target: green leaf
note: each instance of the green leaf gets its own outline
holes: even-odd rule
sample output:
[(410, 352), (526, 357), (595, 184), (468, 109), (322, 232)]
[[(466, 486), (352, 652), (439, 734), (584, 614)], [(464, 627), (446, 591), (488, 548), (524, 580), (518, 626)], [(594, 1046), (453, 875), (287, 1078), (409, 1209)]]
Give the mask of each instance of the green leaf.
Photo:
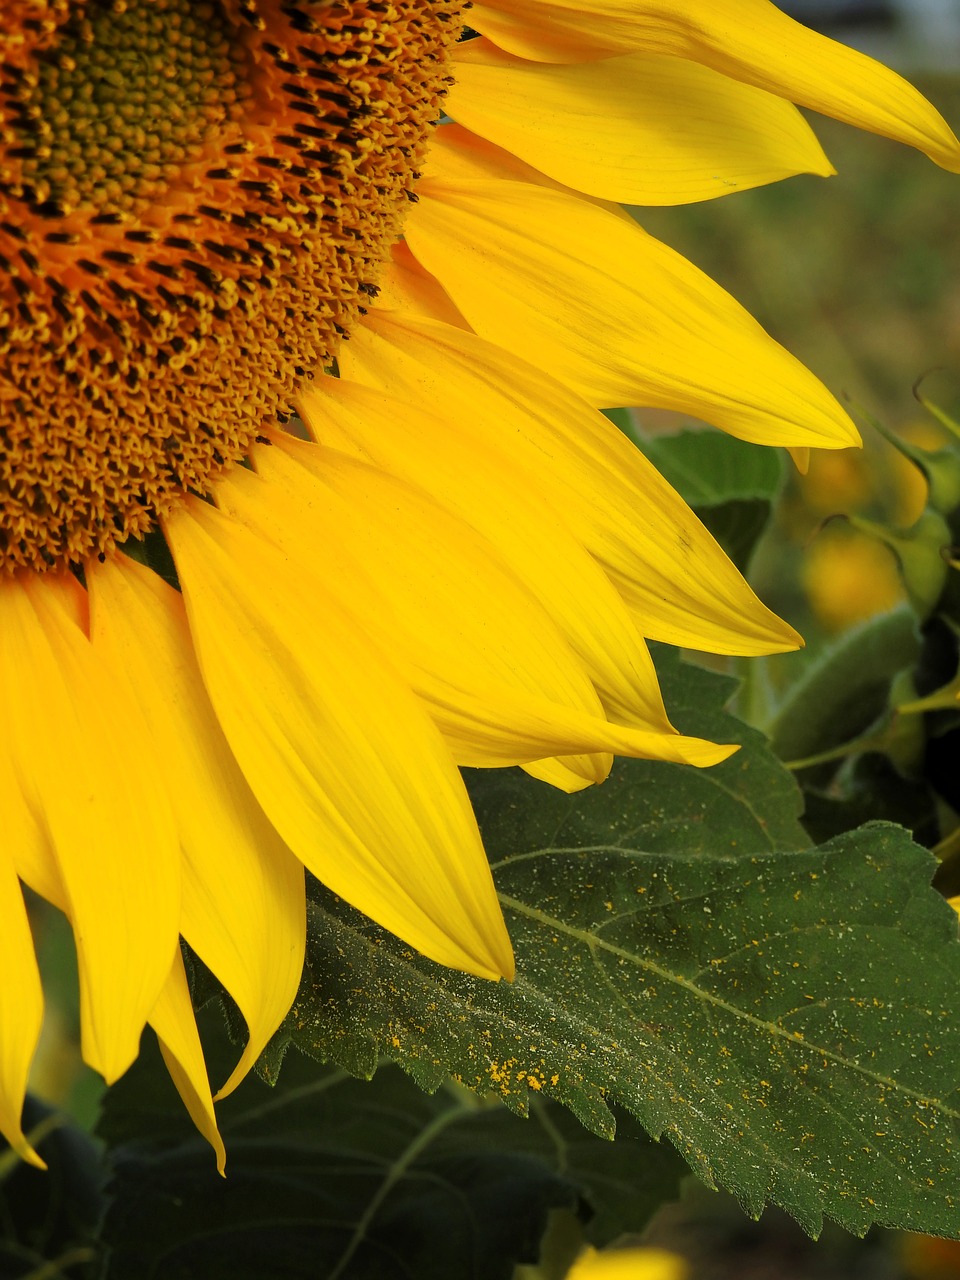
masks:
[(863, 735), (888, 708), (891, 682), (899, 671), (913, 666), (921, 652), (916, 619), (910, 607), (904, 606), (870, 619), (841, 636), (808, 669), (786, 697), (770, 730), (773, 746), (779, 756), (786, 761), (802, 760)]
[(773, 502), (782, 484), (783, 473), (781, 456), (777, 451), (737, 439), (715, 431), (700, 430), (647, 438), (633, 432), (633, 438), (662, 474), (678, 491), (741, 569), (745, 569), (755, 546), (769, 519)]
[[(643, 1218), (666, 1195), (676, 1194), (682, 1165), (666, 1148), (653, 1146), (634, 1123), (614, 1152), (556, 1108), (540, 1102), (528, 1124), (456, 1087), (428, 1097), (396, 1069), (384, 1068), (370, 1085), (293, 1055), (276, 1090), (250, 1079), (217, 1110), (228, 1151), (227, 1179), (217, 1177), (209, 1150), (192, 1132), (153, 1043), (148, 1043), (135, 1067), (107, 1096), (100, 1132), (112, 1145), (113, 1180), (102, 1236), (110, 1257), (104, 1280), (194, 1280), (273, 1280), (310, 1275), (330, 1280), (475, 1280), (509, 1280), (517, 1263), (534, 1262), (552, 1209), (588, 1217), (591, 1199), (603, 1216)], [(229, 1069), (220, 1045), (212, 1046), (219, 1070)]]
[[(308, 978), (285, 1034), (303, 1049), (359, 1075), (372, 1075), (380, 1053), (394, 1058), (428, 1090), (452, 1074), (477, 1091), (492, 1091), (520, 1115), (543, 1096), (559, 1100), (598, 1135), (614, 1136), (611, 1102), (625, 1107), (656, 1137), (666, 1135), (705, 1181), (728, 1187), (751, 1214), (773, 1200), (815, 1234), (825, 1213), (859, 1234), (873, 1222), (957, 1235), (960, 1159), (954, 1134), (960, 1077), (960, 1032), (952, 1016), (960, 975), (956, 918), (929, 884), (935, 860), (898, 828), (877, 823), (813, 849), (782, 839), (797, 830), (793, 786), (750, 731), (740, 730), (749, 746), (721, 768), (702, 772), (656, 763), (621, 762), (605, 786), (569, 798), (509, 770), (475, 774), (471, 789), (519, 962), (514, 984), (488, 984), (443, 969), (414, 954), (316, 885), (312, 891)], [(702, 705), (676, 716), (687, 731), (719, 723), (715, 676), (666, 663), (667, 688), (699, 689)], [(281, 1037), (267, 1066), (275, 1072), (284, 1043)]]
[(870, 821), (880, 819), (893, 822), (910, 829), (915, 839), (929, 847), (938, 841), (939, 834), (934, 795), (925, 782), (906, 779), (899, 774), (887, 757), (874, 750), (855, 757), (832, 779), (828, 791), (809, 786), (806, 790), (805, 828), (815, 840), (823, 841)]
[(735, 500), (756, 500), (771, 501), (779, 491), (783, 475), (781, 454), (767, 447), (746, 442), (714, 430), (690, 430), (677, 434), (643, 438), (641, 444), (643, 451), (689, 504), (698, 507), (713, 507)]
[(92, 1274), (90, 1268), (94, 1257), (93, 1232), (102, 1208), (100, 1151), (84, 1131), (32, 1095), (28, 1094), (23, 1111), (23, 1127), (48, 1166), (43, 1171), (18, 1160), (4, 1141), (0, 1140), (0, 1276), (48, 1277), (52, 1280), (82, 1280)]

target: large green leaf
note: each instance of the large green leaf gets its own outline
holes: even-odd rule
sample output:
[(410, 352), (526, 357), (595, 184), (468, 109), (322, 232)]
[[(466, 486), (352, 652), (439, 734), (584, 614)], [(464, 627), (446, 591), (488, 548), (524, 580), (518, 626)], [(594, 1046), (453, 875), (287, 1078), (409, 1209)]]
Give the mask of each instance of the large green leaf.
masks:
[[(960, 1159), (954, 1135), (960, 1078), (960, 1034), (950, 1013), (960, 986), (960, 953), (952, 911), (927, 886), (934, 862), (899, 829), (879, 823), (814, 850), (785, 854), (652, 853), (630, 847), (629, 827), (612, 848), (608, 821), (592, 848), (568, 844), (570, 833), (559, 814), (553, 840), (516, 846), (496, 867), (497, 881), (518, 956), (520, 974), (513, 985), (492, 986), (438, 969), (401, 948), (334, 900), (313, 902), (310, 988), (295, 1007), (295, 1043), (361, 1074), (373, 1071), (377, 1048), (392, 1055), (429, 1089), (450, 1071), (477, 1090), (493, 1090), (520, 1113), (536, 1095), (556, 1097), (597, 1133), (614, 1135), (611, 1099), (630, 1109), (654, 1136), (666, 1134), (704, 1179), (727, 1186), (754, 1213), (768, 1200), (781, 1204), (814, 1232), (825, 1212), (858, 1233), (875, 1221), (952, 1235), (960, 1233)], [(507, 829), (519, 787), (506, 778), (490, 802), (507, 807)]]
[[(276, 1091), (250, 1079), (218, 1111), (228, 1153), (227, 1179), (217, 1177), (209, 1149), (194, 1135), (152, 1043), (146, 1045), (138, 1063), (107, 1097), (99, 1132), (111, 1145), (112, 1183), (102, 1235), (108, 1258), (104, 1280), (257, 1280), (309, 1276), (322, 1280), (509, 1280), (517, 1263), (535, 1261), (549, 1212), (560, 1207), (585, 1220), (595, 1213), (594, 1234), (607, 1239), (625, 1217), (641, 1223), (665, 1196), (676, 1194), (682, 1164), (666, 1146), (654, 1146), (631, 1120), (615, 1149), (591, 1135), (558, 1108), (539, 1102), (528, 1124), (461, 1089), (446, 1088), (429, 1097), (396, 1069), (384, 1068), (369, 1085), (292, 1055)], [(215, 1044), (218, 1069), (228, 1069)]]
[[(701, 773), (663, 764), (623, 762), (604, 787), (567, 798), (510, 770), (473, 775), (472, 792), (519, 962), (515, 983), (494, 985), (446, 971), (411, 952), (320, 888), (313, 886), (308, 976), (284, 1035), (306, 1050), (360, 1075), (371, 1075), (381, 1053), (396, 1059), (427, 1089), (454, 1075), (477, 1091), (492, 1091), (522, 1115), (534, 1098), (554, 1097), (597, 1134), (614, 1136), (613, 1102), (627, 1108), (655, 1136), (666, 1135), (703, 1178), (730, 1188), (751, 1213), (770, 1200), (787, 1208), (812, 1232), (825, 1212), (858, 1233), (875, 1221), (948, 1234), (960, 1232), (960, 1160), (954, 1136), (960, 1075), (960, 1034), (950, 1014), (960, 987), (960, 951), (955, 916), (929, 885), (934, 860), (899, 828), (879, 823), (810, 849), (797, 829), (793, 786), (750, 731), (742, 731), (749, 745), (725, 766)], [(679, 688), (700, 695), (676, 718), (688, 731), (719, 725), (714, 676), (667, 663), (665, 681), (672, 706)], [(266, 1066), (276, 1071), (283, 1040)]]

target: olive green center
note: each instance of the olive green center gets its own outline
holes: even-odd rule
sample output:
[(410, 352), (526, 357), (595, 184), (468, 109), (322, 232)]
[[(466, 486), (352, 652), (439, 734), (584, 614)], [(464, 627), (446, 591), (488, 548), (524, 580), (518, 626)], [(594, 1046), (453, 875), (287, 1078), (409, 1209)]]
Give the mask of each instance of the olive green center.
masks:
[(32, 187), (30, 202), (37, 208), (49, 203), (59, 212), (78, 210), (129, 210), (158, 192), (182, 165), (199, 156), (204, 142), (236, 102), (241, 77), (220, 5), (189, 0), (95, 0), (82, 17), (72, 18), (59, 32), (55, 50), (39, 57), (35, 76), (21, 86), (14, 130), (22, 140), (22, 179)]

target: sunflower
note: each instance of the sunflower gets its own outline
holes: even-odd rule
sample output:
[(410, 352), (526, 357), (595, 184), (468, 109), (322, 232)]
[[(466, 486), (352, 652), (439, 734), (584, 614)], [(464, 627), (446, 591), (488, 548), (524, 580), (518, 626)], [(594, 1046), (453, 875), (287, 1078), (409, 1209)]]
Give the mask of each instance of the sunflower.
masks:
[(682, 501), (598, 410), (627, 403), (681, 409), (746, 439), (800, 449), (854, 444), (857, 432), (829, 392), (714, 283), (646, 233), (619, 205), (696, 201), (830, 166), (794, 101), (913, 144), (950, 169), (960, 167), (957, 141), (930, 106), (894, 74), (795, 25), (765, 0), (504, 1), (464, 8), (450, 0), (5, 0), (0, 26), (0, 780), (6, 837), (0, 850), (0, 968), (19, 979), (0, 986), (0, 1130), (25, 1159), (40, 1163), (20, 1128), (21, 1105), (44, 1006), (21, 884), (62, 909), (73, 927), (79, 964), (83, 1057), (110, 1082), (131, 1065), (148, 1022), (194, 1121), (224, 1158), (182, 964), (181, 937), (232, 994), (250, 1037), (222, 1095), (242, 1079), (289, 1008), (301, 973), (305, 936), (304, 869), (433, 960), (493, 979), (513, 975), (512, 953), (458, 765), (516, 766), (569, 791), (603, 780), (613, 752), (710, 766), (733, 749), (678, 735), (667, 718), (643, 637), (732, 655), (794, 648), (799, 637), (764, 607)]

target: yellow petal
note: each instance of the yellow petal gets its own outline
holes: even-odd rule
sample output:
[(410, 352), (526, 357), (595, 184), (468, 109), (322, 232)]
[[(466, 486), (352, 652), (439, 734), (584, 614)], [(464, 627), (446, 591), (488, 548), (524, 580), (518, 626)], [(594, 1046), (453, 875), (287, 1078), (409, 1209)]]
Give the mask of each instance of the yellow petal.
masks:
[(847, 447), (860, 439), (847, 413), (803, 365), (772, 340), (744, 309), (698, 269), (636, 226), (585, 200), (529, 184), (444, 179), (441, 147), (419, 190), (421, 198), (408, 217), (407, 240), (416, 257), (441, 282), (477, 334), (522, 354), (598, 406), (637, 404), (686, 411), (743, 438), (770, 445)]
[(168, 973), (177, 942), (179, 915), (179, 850), (168, 806), (155, 783), (160, 766), (150, 752), (145, 724), (122, 687), (112, 680), (75, 620), (75, 579), (52, 574), (11, 578), (0, 584), (0, 717), (25, 801), (53, 846), (78, 953), (83, 1055), (110, 1082), (128, 1067), (138, 1052), (140, 1033)]
[(4, 975), (0, 985), (0, 1133), (20, 1158), (39, 1168), (47, 1167), (23, 1134), (21, 1118), (29, 1071), (40, 1033), (43, 1014), (43, 997), (30, 928), (19, 883), (5, 846), (0, 855), (0, 974)]
[(189, 993), (181, 956), (178, 950), (165, 984), (148, 1019), (157, 1035), (161, 1051), (169, 1073), (197, 1129), (213, 1148), (216, 1155), (218, 1172), (223, 1176), (226, 1156), (224, 1147), (217, 1125), (208, 1077)]
[(413, 483), (419, 482), (439, 502), (485, 536), (565, 635), (607, 705), (626, 723), (642, 722), (663, 729), (668, 727), (655, 677), (643, 640), (609, 581), (574, 538), (557, 514), (541, 503), (528, 477), (504, 454), (472, 445), (465, 437), (451, 452), (446, 421), (342, 379), (318, 379), (304, 398), (304, 414), (347, 451), (367, 453), (380, 467)]
[[(5, 844), (9, 851), (16, 874), (36, 893), (65, 913), (67, 901), (60, 874), (48, 834), (28, 806), (20, 787), (14, 761), (8, 756), (5, 763), (0, 759), (0, 811), (3, 815)], [(5, 735), (0, 735), (0, 750), (6, 743)]]
[(391, 258), (384, 264), (378, 285), (377, 308), (422, 314), (457, 327), (468, 328), (467, 324), (439, 283), (425, 271), (413, 256), (405, 242), (401, 241), (391, 247)]
[[(729, 756), (734, 748), (676, 735), (665, 719), (653, 669), (641, 641), (639, 654), (623, 653), (625, 666), (638, 655), (646, 666), (634, 675), (640, 691), (628, 710), (630, 728), (604, 720), (601, 703), (549, 620), (477, 533), (414, 487), (352, 459), (274, 433), (274, 448), (257, 450), (255, 461), (263, 479), (241, 469), (217, 483), (221, 508), (279, 547), (296, 566), (305, 594), (317, 590), (314, 547), (324, 546), (324, 570), (337, 594), (338, 603), (355, 617), (364, 633), (383, 647), (427, 706), (460, 763), (480, 767), (532, 762), (548, 753), (599, 752), (603, 755), (569, 758), (564, 772), (576, 772), (592, 782), (607, 776), (609, 752), (709, 766)], [(333, 391), (345, 389), (337, 379)]]
[[(564, 191), (580, 197), (581, 193), (550, 177), (522, 159), (512, 151), (496, 145), (491, 141), (452, 121), (444, 124), (435, 136), (432, 145), (437, 148), (435, 155), (442, 157), (444, 178), (469, 179), (489, 179), (524, 182)], [(616, 203), (598, 200), (594, 202), (611, 211), (619, 211), (622, 216), (629, 217)], [(449, 323), (456, 323), (433, 311), (433, 317)], [(413, 266), (423, 272), (422, 266), (412, 259)]]
[(917, 147), (945, 169), (960, 172), (960, 144), (937, 111), (905, 80), (869, 57), (825, 37), (791, 19), (767, 0), (636, 0), (559, 0), (503, 0), (471, 7), (470, 24), (513, 54), (540, 61), (575, 63), (632, 51), (674, 55), (704, 64), (724, 74), (856, 126)]
[[(761, 603), (727, 556), (682, 500), (634, 445), (597, 411), (555, 381), (498, 346), (464, 332), (409, 316), (376, 312), (354, 334), (340, 361), (345, 375), (398, 394), (425, 414), (443, 416), (443, 431), (430, 431), (422, 419), (417, 441), (397, 440), (396, 432), (356, 415), (354, 444), (386, 467), (415, 478), (458, 504), (466, 518), (476, 523), (490, 510), (489, 538), (499, 536), (508, 555), (516, 519), (505, 497), (490, 494), (497, 468), (514, 477), (519, 493), (534, 492), (562, 518), (582, 544), (596, 556), (633, 610), (643, 635), (682, 646), (732, 654), (761, 654), (797, 648), (800, 637)], [(329, 432), (322, 410), (316, 410), (317, 430)], [(468, 458), (490, 458), (481, 473)], [(540, 551), (531, 551), (531, 575), (537, 571)]]
[[(640, 656), (646, 667), (633, 676), (640, 686), (637, 703), (631, 705), (639, 731), (606, 722), (599, 698), (548, 617), (501, 563), (481, 537), (414, 487), (336, 453), (274, 435), (275, 448), (257, 451), (257, 465), (270, 484), (240, 471), (217, 485), (221, 507), (282, 548), (310, 591), (316, 545), (324, 545), (326, 566), (333, 555), (357, 556), (353, 566), (345, 561), (329, 574), (332, 584), (349, 584), (337, 597), (368, 635), (385, 649), (427, 706), (459, 763), (481, 767), (528, 762), (549, 754), (597, 750), (712, 764), (729, 755), (729, 749), (676, 735), (665, 719), (653, 669), (641, 640)], [(283, 493), (282, 505), (269, 503), (270, 491)], [(368, 576), (372, 589), (357, 590), (361, 578)]]
[(579, 792), (589, 786), (604, 781), (609, 774), (613, 761), (612, 754), (599, 754), (547, 759), (523, 765), (523, 769), (531, 776), (567, 793)]
[(637, 54), (577, 65), (534, 64), (502, 51), (485, 39), (475, 39), (456, 46), (456, 83), (445, 105), (452, 116), (469, 129), (515, 154), (558, 181), (596, 197), (633, 204), (670, 205), (706, 200), (808, 171), (826, 176), (834, 172), (809, 126), (791, 103), (686, 60)]
[(232, 1088), (252, 1066), (292, 1004), (301, 976), (305, 944), (305, 903), (302, 866), (277, 835), (246, 784), (218, 724), (197, 665), (181, 596), (152, 572), (122, 555), (89, 567), (87, 573), (94, 623), (92, 642), (114, 672), (123, 674), (151, 729), (184, 852), (181, 933), (234, 998), (247, 1023), (249, 1039), (242, 1057), (229, 1082)]
[(303, 863), (335, 892), (433, 959), (486, 977), (513, 976), (512, 954), (486, 859), (463, 785), (440, 735), (410, 691), (329, 594), (314, 590), (308, 596), (288, 561), (277, 549), (203, 503), (192, 499), (163, 525), (175, 558), (204, 681), (220, 723), (246, 779), (274, 827)]

